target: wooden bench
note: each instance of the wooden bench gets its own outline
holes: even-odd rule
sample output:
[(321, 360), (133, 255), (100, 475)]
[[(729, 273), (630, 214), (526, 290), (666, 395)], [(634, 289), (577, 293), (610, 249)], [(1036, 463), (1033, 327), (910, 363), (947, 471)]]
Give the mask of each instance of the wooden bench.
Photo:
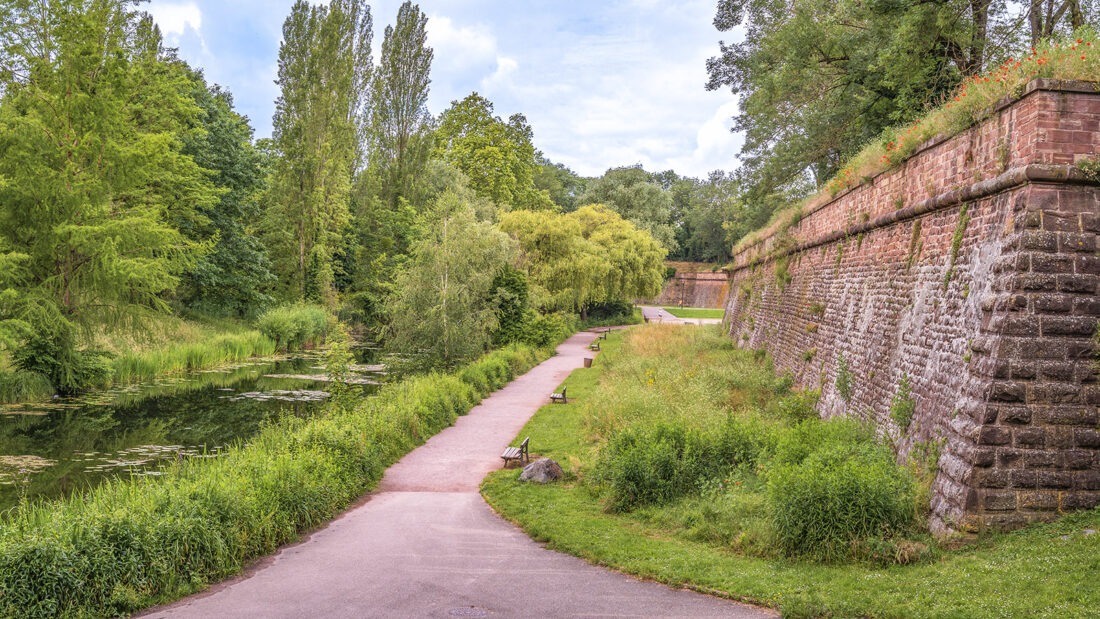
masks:
[(588, 348), (591, 350), (596, 351), (600, 351), (600, 344), (598, 340), (594, 340), (593, 342), (589, 344)]
[(519, 447), (507, 447), (500, 457), (504, 460), (504, 467), (507, 467), (510, 461), (515, 460), (519, 460), (522, 462), (529, 462), (529, 455), (528, 451), (529, 437), (526, 437)]
[(562, 392), (558, 393), (551, 393), (550, 396), (552, 403), (559, 403), (568, 404), (566, 392), (568, 388), (563, 388)]
[(601, 340), (602, 339), (606, 340), (611, 330), (612, 329), (608, 328), (607, 329), (603, 331), (601, 335), (599, 336)]

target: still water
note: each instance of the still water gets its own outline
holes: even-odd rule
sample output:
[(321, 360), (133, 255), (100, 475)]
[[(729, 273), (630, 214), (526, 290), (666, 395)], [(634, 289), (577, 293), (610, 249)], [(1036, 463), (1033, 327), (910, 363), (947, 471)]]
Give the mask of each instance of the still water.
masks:
[[(85, 490), (113, 477), (157, 475), (165, 464), (177, 459), (217, 457), (225, 447), (247, 440), (266, 422), (288, 415), (305, 416), (313, 413), (328, 396), (322, 359), (315, 355), (276, 360), (259, 360), (223, 368), (39, 404), (0, 405), (0, 511), (15, 506), (24, 498), (31, 501), (58, 497)], [(355, 366), (358, 387), (368, 394), (375, 389), (377, 366)]]

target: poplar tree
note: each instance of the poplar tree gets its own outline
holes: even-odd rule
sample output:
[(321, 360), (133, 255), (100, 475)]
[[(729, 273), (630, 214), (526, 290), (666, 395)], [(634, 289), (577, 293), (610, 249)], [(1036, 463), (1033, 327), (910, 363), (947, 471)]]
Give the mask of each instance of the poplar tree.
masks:
[(400, 7), (395, 24), (386, 28), (381, 51), (380, 64), (372, 80), (368, 153), (369, 171), (378, 196), (386, 207), (396, 206), (398, 198), (404, 198), (417, 206), (423, 206), (415, 195), (414, 185), (423, 173), (428, 159), (432, 118), (427, 109), (433, 49), (426, 45), (426, 17), (414, 3), (406, 1)]
[(163, 294), (177, 287), (179, 273), (194, 260), (201, 247), (185, 238), (170, 222), (201, 218), (194, 209), (216, 201), (216, 193), (195, 161), (181, 153), (181, 136), (198, 110), (188, 95), (193, 85), (162, 47), (159, 33), (148, 16), (136, 11), (134, 0), (43, 0), (6, 3), (0, 11), (0, 202), (0, 262), (18, 267), (19, 307), (7, 309), (35, 330), (13, 352), (20, 367), (45, 373), (59, 390), (70, 391), (84, 386), (104, 366), (95, 364), (95, 356), (79, 350), (80, 329), (148, 310), (168, 310)]
[(336, 261), (350, 217), (349, 204), (353, 177), (362, 165), (361, 140), (364, 136), (364, 108), (372, 67), (371, 53), (372, 21), (369, 6), (361, 0), (333, 0), (329, 6), (313, 7), (303, 0), (297, 0), (284, 24), (278, 63), (278, 84), (282, 87), (273, 122), (273, 139), (277, 158), (270, 196), (267, 227), (269, 243), (273, 246), (273, 259), (288, 298), (332, 301), (336, 272)]

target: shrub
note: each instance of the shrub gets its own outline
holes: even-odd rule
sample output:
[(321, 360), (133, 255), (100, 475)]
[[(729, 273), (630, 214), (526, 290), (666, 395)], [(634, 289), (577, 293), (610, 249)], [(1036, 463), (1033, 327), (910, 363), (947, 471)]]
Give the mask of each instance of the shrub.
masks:
[(908, 376), (904, 373), (899, 381), (898, 390), (893, 397), (890, 407), (891, 418), (896, 422), (903, 432), (909, 428), (915, 411), (915, 401), (912, 396)]
[(712, 459), (713, 449), (704, 442), (700, 433), (681, 424), (667, 422), (639, 428), (630, 428), (613, 436), (602, 453), (597, 476), (610, 490), (608, 508), (613, 511), (628, 511), (642, 505), (667, 503), (694, 490), (699, 479), (705, 474)]
[(875, 435), (871, 427), (855, 420), (844, 418), (836, 418), (828, 420), (821, 420), (815, 416), (782, 431), (778, 437), (769, 465), (775, 467), (800, 464), (817, 449), (837, 447), (848, 449), (854, 449), (860, 445), (874, 443)]
[(520, 341), (531, 346), (540, 347), (547, 347), (556, 345), (565, 339), (576, 330), (575, 319), (562, 313), (541, 314), (531, 310), (527, 315)]
[(813, 451), (800, 462), (779, 465), (768, 474), (767, 493), (776, 540), (785, 554), (834, 561), (852, 557), (857, 551), (857, 542), (889, 536), (908, 529), (914, 522), (913, 503), (915, 484), (906, 470), (896, 465), (890, 452), (881, 446), (871, 443), (852, 445), (833, 443)]
[(820, 390), (798, 390), (790, 393), (775, 400), (775, 409), (779, 417), (788, 423), (795, 424), (805, 420), (818, 418), (816, 406), (820, 397)]

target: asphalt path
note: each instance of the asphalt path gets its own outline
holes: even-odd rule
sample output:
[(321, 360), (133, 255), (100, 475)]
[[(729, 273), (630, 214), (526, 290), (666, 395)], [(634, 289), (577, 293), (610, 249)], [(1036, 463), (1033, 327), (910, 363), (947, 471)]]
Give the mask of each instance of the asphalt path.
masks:
[(456, 422), (387, 470), (377, 490), (356, 506), (300, 543), (288, 546), (239, 577), (168, 606), (151, 609), (141, 616), (158, 618), (443, 617), (776, 617), (774, 612), (626, 576), (547, 549), (529, 539), (518, 528), (498, 517), (482, 500), (477, 487), (486, 473), (501, 467), (500, 453), (560, 383), (592, 353), (587, 348), (595, 333), (576, 333), (558, 348), (558, 354), (490, 396)]

